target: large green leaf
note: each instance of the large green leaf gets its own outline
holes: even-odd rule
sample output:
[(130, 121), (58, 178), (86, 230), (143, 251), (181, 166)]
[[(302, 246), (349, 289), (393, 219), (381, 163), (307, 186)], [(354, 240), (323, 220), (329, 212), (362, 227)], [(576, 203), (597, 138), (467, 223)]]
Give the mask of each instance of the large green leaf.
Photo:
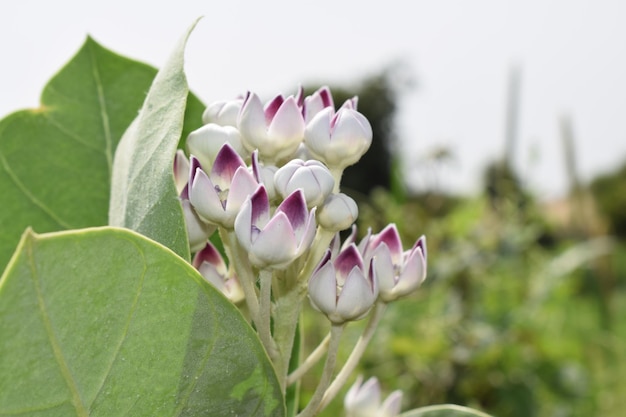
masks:
[(114, 160), (109, 217), (109, 225), (131, 228), (167, 246), (186, 259), (190, 257), (188, 240), (181, 205), (178, 199), (173, 179), (173, 164), (174, 154), (182, 134), (187, 97), (189, 93), (183, 66), (185, 45), (194, 24), (183, 37), (164, 66), (157, 75), (138, 116), (123, 136), (116, 151)]
[(103, 227), (92, 229), (37, 235), (29, 231), (25, 233), (14, 256), (0, 281), (0, 415), (49, 416), (284, 416), (284, 405), (273, 369), (256, 335), (233, 305), (202, 279), (190, 265), (163, 246), (127, 229)]
[(403, 413), (400, 417), (492, 417), (487, 414), (473, 409), (456, 405), (446, 404), (444, 405), (436, 405), (424, 407)]
[(78, 52), (62, 70), (52, 78), (43, 90), (40, 108), (16, 112), (0, 121), (0, 189), (3, 193), (0, 208), (0, 271), (5, 266), (26, 227), (31, 226), (43, 232), (107, 224), (107, 215), (113, 157), (118, 141), (135, 116), (156, 73), (155, 69), (112, 53), (88, 38)]

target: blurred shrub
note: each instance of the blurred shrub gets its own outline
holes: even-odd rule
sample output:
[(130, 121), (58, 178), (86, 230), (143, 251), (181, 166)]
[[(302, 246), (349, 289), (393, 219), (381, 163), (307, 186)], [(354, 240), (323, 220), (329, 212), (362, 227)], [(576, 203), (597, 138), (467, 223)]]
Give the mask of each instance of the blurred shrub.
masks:
[(626, 238), (626, 164), (615, 172), (596, 178), (591, 184), (591, 189), (600, 211), (607, 219), (611, 232), (622, 239)]
[[(366, 376), (377, 376), (386, 390), (403, 389), (405, 409), (431, 404), (450, 402), (479, 408), (496, 416), (516, 417), (589, 416), (620, 416), (626, 404), (626, 325), (615, 319), (626, 315), (626, 290), (618, 284), (602, 290), (603, 274), (626, 276), (626, 248), (614, 248), (605, 238), (581, 242), (560, 240), (548, 247), (539, 244), (546, 225), (531, 200), (522, 211), (511, 200), (494, 210), (488, 197), (466, 199), (437, 195), (439, 211), (428, 209), (434, 195), (414, 197), (401, 204), (386, 191), (378, 189), (362, 209), (360, 219), (362, 225), (373, 225), (374, 233), (390, 221), (398, 224), (406, 248), (424, 233), (428, 236), (429, 258), (429, 275), (422, 288), (411, 297), (391, 304), (358, 370)], [(347, 357), (363, 323), (355, 323), (348, 328), (342, 357)], [(342, 407), (335, 403), (323, 416), (340, 416)], [(326, 327), (321, 321), (318, 337), (323, 337)]]

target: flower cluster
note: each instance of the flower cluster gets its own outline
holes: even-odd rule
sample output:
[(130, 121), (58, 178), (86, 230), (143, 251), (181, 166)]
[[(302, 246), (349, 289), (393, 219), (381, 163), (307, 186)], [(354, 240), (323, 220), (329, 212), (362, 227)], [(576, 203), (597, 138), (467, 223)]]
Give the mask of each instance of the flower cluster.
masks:
[[(204, 125), (189, 135), (186, 142), (189, 159), (179, 150), (174, 161), (174, 176), (184, 213), (191, 250), (195, 254), (193, 264), (205, 279), (236, 303), (245, 302), (244, 308), (274, 364), (284, 389), (295, 377), (287, 372), (301, 306), (307, 294), (312, 306), (329, 318), (333, 330), (328, 355), (329, 359), (341, 329), (347, 322), (364, 318), (375, 305), (384, 305), (415, 290), (426, 277), (426, 240), (422, 236), (410, 250), (404, 251), (397, 228), (391, 224), (376, 235), (369, 231), (357, 244), (356, 227), (342, 245), (338, 232), (350, 228), (358, 217), (358, 208), (354, 200), (339, 190), (344, 168), (356, 163), (371, 145), (372, 129), (366, 117), (357, 110), (357, 98), (351, 98), (336, 110), (329, 88), (323, 87), (306, 98), (301, 87), (295, 95), (285, 97), (279, 95), (264, 104), (256, 94), (249, 92), (242, 97), (209, 105), (203, 115)], [(301, 416), (314, 415), (337, 389), (331, 385), (328, 390), (320, 389)], [(217, 231), (228, 262), (208, 239)], [(334, 367), (334, 360), (328, 360), (326, 366)], [(334, 383), (346, 378), (340, 373)]]

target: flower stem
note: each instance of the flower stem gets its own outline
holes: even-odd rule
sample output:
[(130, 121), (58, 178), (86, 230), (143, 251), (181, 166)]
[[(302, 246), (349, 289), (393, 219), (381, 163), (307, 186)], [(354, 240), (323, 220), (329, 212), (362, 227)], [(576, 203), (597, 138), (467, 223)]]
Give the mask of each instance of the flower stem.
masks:
[(379, 301), (375, 306), (371, 316), (363, 333), (360, 337), (346, 362), (326, 391), (319, 407), (323, 408), (327, 406), (330, 401), (334, 398), (345, 383), (356, 367), (372, 337), (386, 309), (387, 304)]
[(331, 328), (328, 352), (322, 375), (319, 383), (311, 399), (302, 412), (297, 415), (297, 417), (314, 417), (323, 407), (321, 403), (325, 393), (330, 383), (336, 362), (340, 338), (346, 323), (343, 324), (333, 324)]
[(279, 382), (284, 393), (287, 386), (287, 377), (289, 370), (290, 359), (293, 352), (294, 340), (299, 319), (302, 303), (302, 299), (300, 295), (297, 291), (297, 287), (292, 287), (292, 291), (282, 292), (280, 297), (275, 300), (274, 311), (274, 340), (275, 340), (279, 358), (273, 362)]
[(315, 349), (301, 364), (301, 365), (290, 374), (288, 376), (287, 381), (287, 385), (290, 385), (296, 382), (317, 363), (318, 363), (324, 353), (328, 350), (330, 338), (330, 332)]
[(343, 174), (344, 169), (342, 168), (331, 168), (330, 170), (335, 182), (333, 192), (336, 193), (340, 192), (340, 185)]
[(257, 323), (257, 330), (260, 339), (270, 357), (274, 362), (277, 358), (276, 346), (271, 334), (271, 290), (273, 273), (269, 270), (264, 269), (260, 271), (260, 290), (259, 311)]
[(233, 231), (229, 232), (220, 227), (219, 229), (220, 237), (225, 245), (230, 263), (229, 267), (234, 267), (236, 273), (243, 290), (246, 304), (248, 308), (252, 321), (257, 324), (259, 317), (259, 303), (257, 295), (257, 290), (255, 285), (256, 279), (253, 273), (247, 256), (239, 244)]

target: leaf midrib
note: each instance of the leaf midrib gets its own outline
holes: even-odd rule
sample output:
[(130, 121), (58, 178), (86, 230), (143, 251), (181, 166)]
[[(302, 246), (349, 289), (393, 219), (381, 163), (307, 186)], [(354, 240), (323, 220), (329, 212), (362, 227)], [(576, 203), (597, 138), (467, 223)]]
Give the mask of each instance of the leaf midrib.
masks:
[(97, 94), (100, 111), (105, 142), (105, 155), (107, 163), (108, 174), (107, 178), (110, 180), (112, 174), (113, 154), (113, 142), (111, 134), (109, 117), (108, 115), (104, 91), (93, 46), (90, 46), (89, 50), (92, 66), (92, 71), (96, 85)]
[(28, 253), (27, 257), (29, 266), (31, 271), (31, 277), (36, 291), (38, 306), (42, 321), (56, 361), (63, 378), (71, 394), (71, 401), (79, 417), (88, 417), (89, 413), (85, 406), (78, 390), (78, 387), (60, 347), (56, 334), (54, 332), (47, 308), (41, 288), (33, 252), (33, 244), (34, 240), (31, 235), (27, 242)]

